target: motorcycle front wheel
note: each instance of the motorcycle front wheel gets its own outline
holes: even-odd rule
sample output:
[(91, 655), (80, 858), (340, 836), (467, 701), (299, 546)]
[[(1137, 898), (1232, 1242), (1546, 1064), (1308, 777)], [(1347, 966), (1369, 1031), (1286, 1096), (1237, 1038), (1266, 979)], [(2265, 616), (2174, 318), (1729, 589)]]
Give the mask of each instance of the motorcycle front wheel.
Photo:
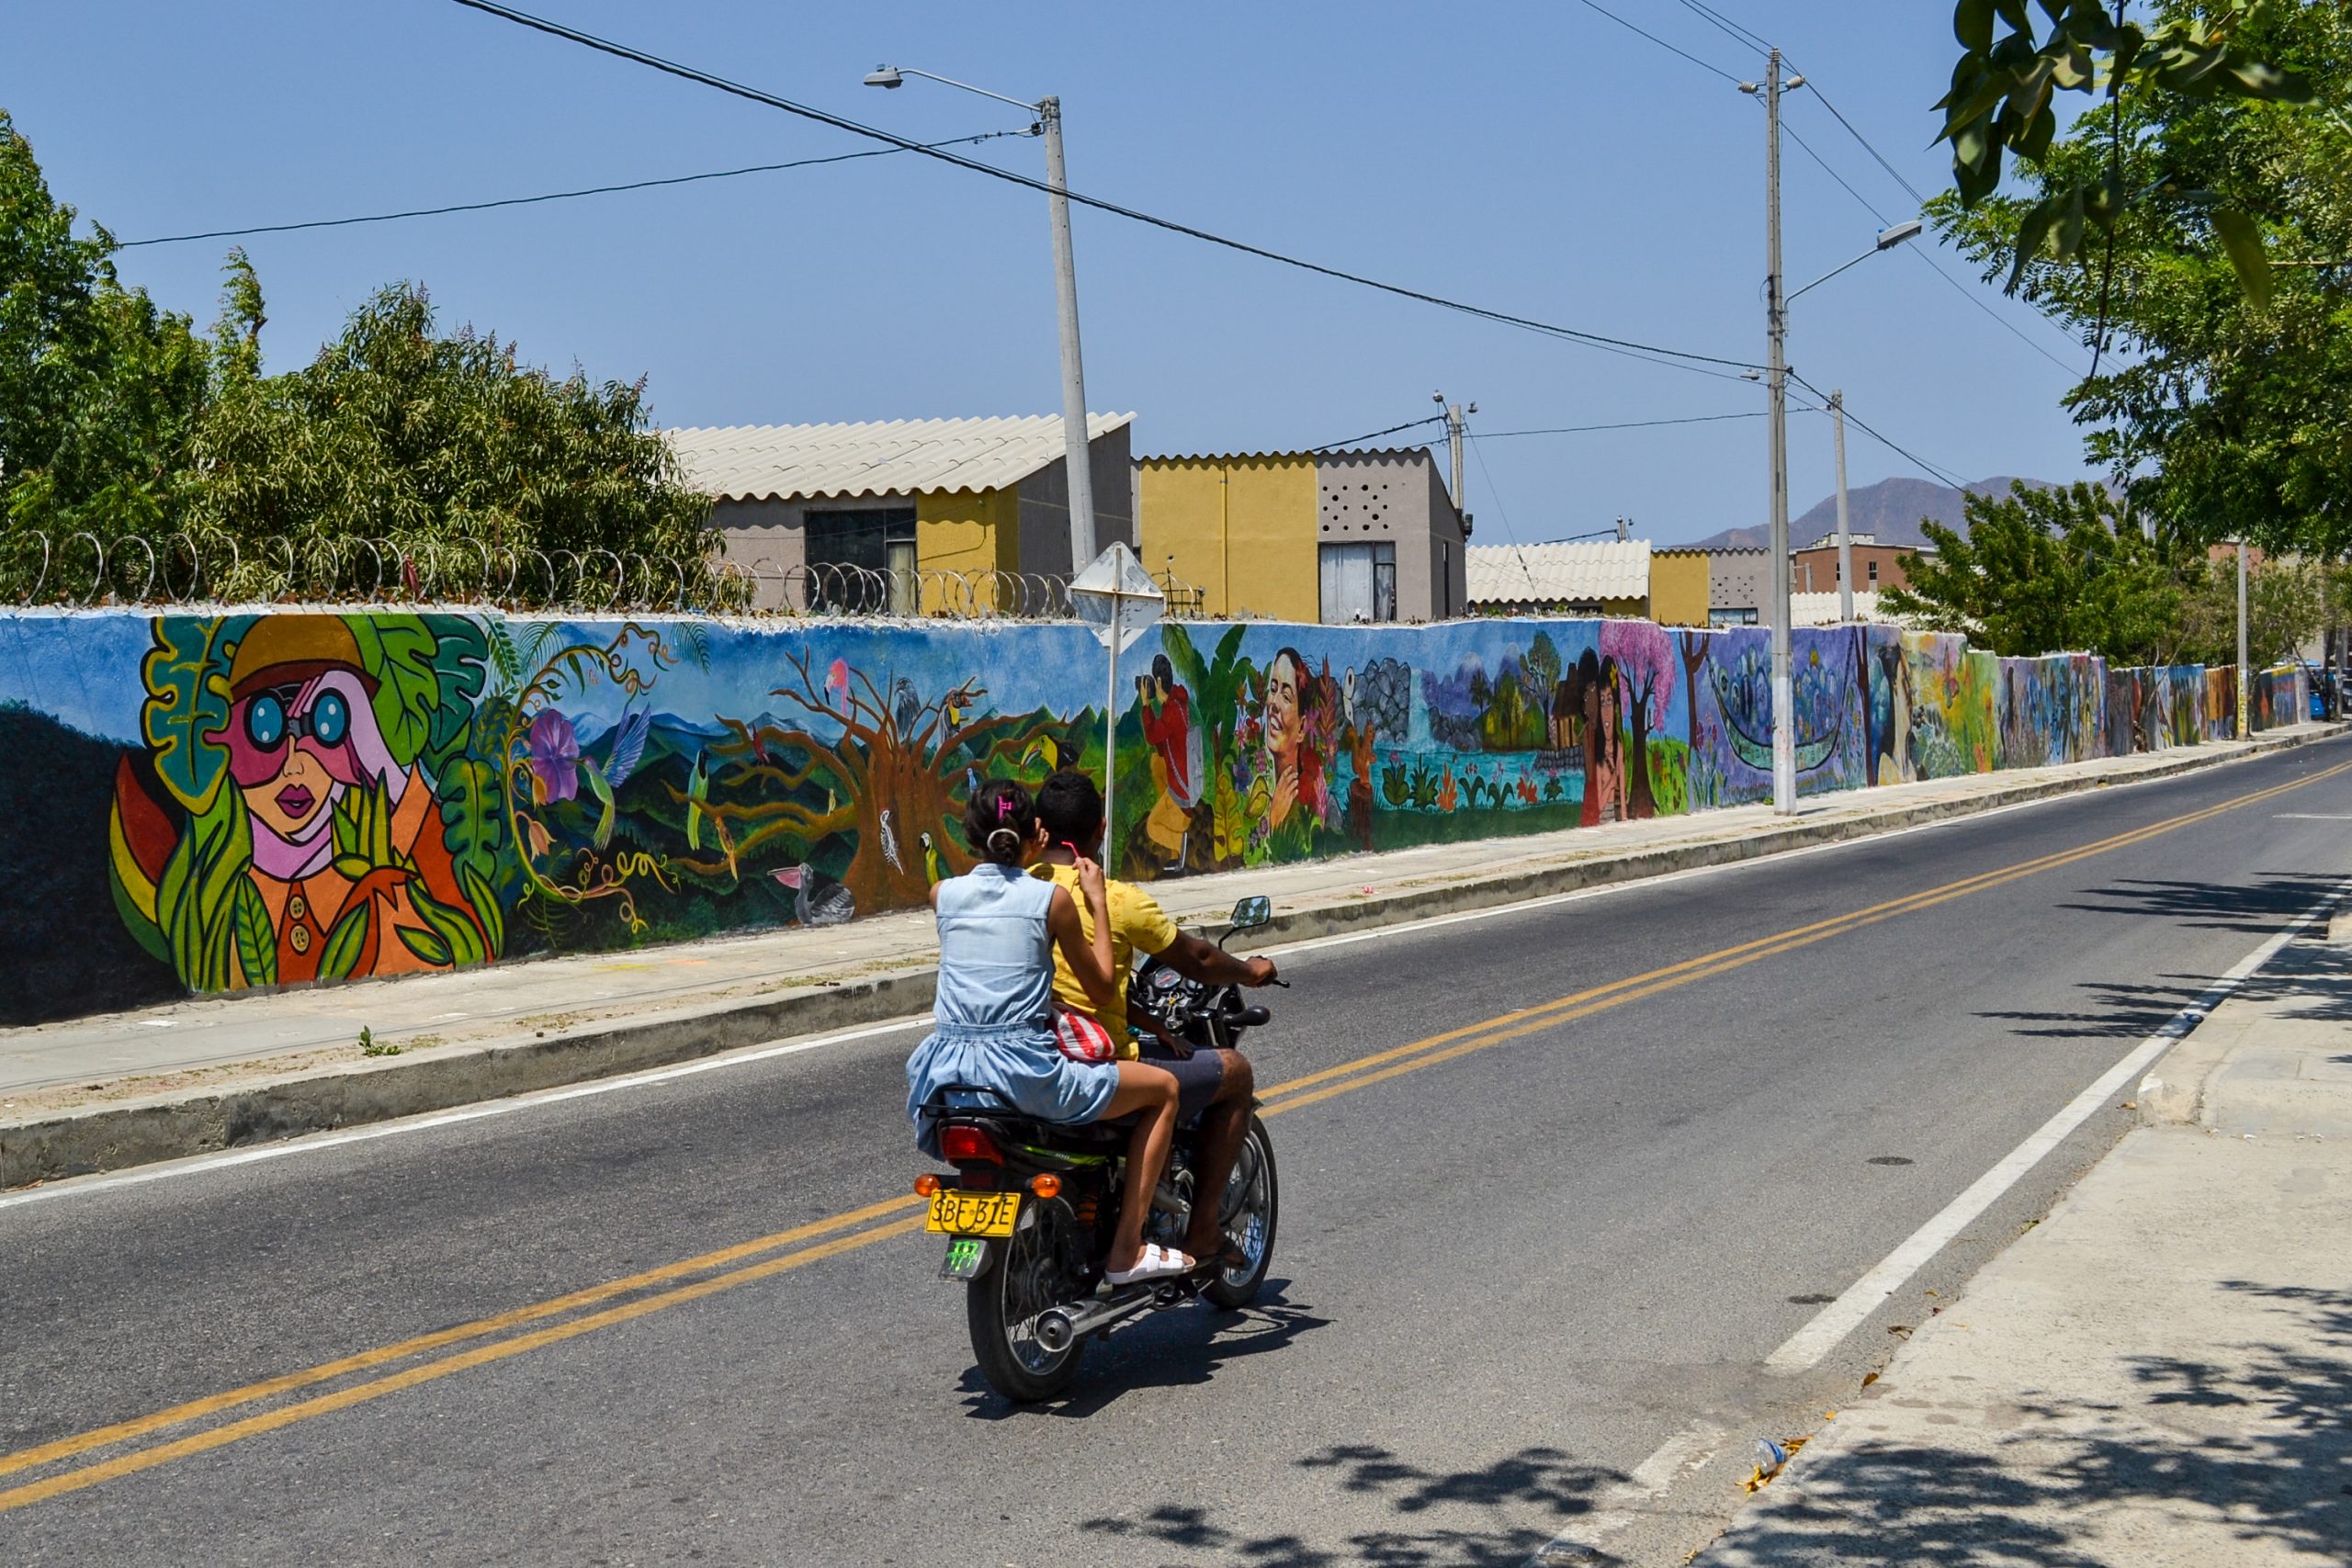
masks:
[(1220, 1201), (1220, 1227), (1243, 1253), (1243, 1262), (1219, 1274), (1203, 1292), (1204, 1298), (1223, 1309), (1237, 1310), (1250, 1303), (1259, 1293), (1271, 1263), (1279, 1212), (1278, 1179), (1270, 1139), (1259, 1117), (1253, 1115)]
[(1012, 1235), (991, 1245), (992, 1261), (967, 1287), (967, 1325), (978, 1371), (990, 1388), (1010, 1401), (1026, 1404), (1052, 1398), (1065, 1391), (1076, 1376), (1084, 1344), (1082, 1336), (1057, 1351), (1048, 1350), (1036, 1337), (1036, 1318), (1047, 1309), (1071, 1303), (1078, 1296), (1067, 1257), (1070, 1228), (1067, 1210), (1058, 1202), (1047, 1201), (1024, 1203)]

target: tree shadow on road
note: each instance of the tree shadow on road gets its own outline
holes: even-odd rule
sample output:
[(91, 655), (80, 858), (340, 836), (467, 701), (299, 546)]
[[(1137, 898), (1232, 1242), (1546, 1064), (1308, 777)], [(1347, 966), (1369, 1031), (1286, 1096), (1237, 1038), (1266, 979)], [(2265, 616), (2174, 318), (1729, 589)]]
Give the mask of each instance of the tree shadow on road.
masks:
[(978, 1419), (999, 1420), (1029, 1414), (1082, 1417), (1093, 1415), (1127, 1393), (1143, 1388), (1205, 1384), (1229, 1360), (1283, 1350), (1301, 1335), (1327, 1325), (1332, 1321), (1287, 1298), (1291, 1281), (1269, 1278), (1257, 1303), (1238, 1312), (1222, 1312), (1197, 1302), (1153, 1314), (1114, 1331), (1108, 1341), (1088, 1345), (1078, 1382), (1067, 1397), (1031, 1406), (1015, 1405), (990, 1392), (976, 1370), (967, 1371), (960, 1387), (967, 1397), (967, 1415)]
[(2259, 873), (2251, 884), (2131, 878), (2085, 892), (2082, 897), (2100, 901), (2063, 903), (2059, 908), (2088, 913), (2167, 919), (2190, 927), (2269, 935), (2342, 885), (2340, 878), (2306, 873)]
[[(2222, 1287), (2296, 1319), (2296, 1330), (2266, 1343), (2255, 1324), (2226, 1364), (2154, 1355), (2123, 1359), (2142, 1394), (2126, 1404), (2025, 1404), (2018, 1409), (2003, 1459), (1917, 1444), (1864, 1443), (1797, 1470), (1790, 1491), (1772, 1496), (1704, 1562), (1712, 1568), (1814, 1568), (1817, 1564), (1934, 1564), (1940, 1568), (2092, 1568), (2126, 1560), (2175, 1520), (2222, 1521), (2236, 1541), (2339, 1562), (2352, 1535), (2352, 1292), (2227, 1280)], [(2146, 1416), (2150, 1404), (2181, 1412), (2156, 1427)], [(2261, 1425), (2233, 1432), (2224, 1421), (2256, 1415)]]
[[(1328, 1544), (1289, 1530), (1256, 1534), (1220, 1523), (1212, 1509), (1195, 1505), (1161, 1505), (1130, 1516), (1112, 1515), (1087, 1520), (1079, 1528), (1090, 1535), (1130, 1543), (1123, 1560), (1148, 1542), (1169, 1549), (1161, 1562), (1249, 1564), (1252, 1568), (1336, 1568), (1362, 1563), (1389, 1568), (1521, 1568), (1570, 1522), (1593, 1511), (1602, 1492), (1625, 1479), (1621, 1472), (1577, 1461), (1557, 1449), (1525, 1447), (1479, 1469), (1446, 1472), (1425, 1469), (1383, 1447), (1355, 1445), (1326, 1448), (1295, 1461), (1302, 1474), (1293, 1483), (1267, 1476), (1270, 1485), (1300, 1494), (1332, 1481), (1360, 1506), (1359, 1517)], [(1581, 1551), (1569, 1561), (1597, 1564), (1613, 1560)]]

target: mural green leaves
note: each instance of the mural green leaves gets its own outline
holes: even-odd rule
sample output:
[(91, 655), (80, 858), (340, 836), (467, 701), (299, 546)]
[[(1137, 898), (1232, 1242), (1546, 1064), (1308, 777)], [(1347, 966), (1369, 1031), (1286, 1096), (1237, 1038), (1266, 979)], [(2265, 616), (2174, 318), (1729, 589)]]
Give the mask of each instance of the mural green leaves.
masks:
[(405, 769), (424, 755), (432, 739), (435, 711), (441, 705), (436, 640), (423, 617), (394, 614), (346, 618), (358, 646), (362, 667), (378, 682), (372, 703), (377, 725), (393, 759)]
[(214, 641), (227, 621), (160, 616), (153, 625), (153, 647), (141, 664), (148, 694), (141, 712), (141, 729), (157, 773), (183, 807), (199, 815), (209, 809), (227, 769), (227, 754), (206, 738), (228, 725), (229, 705), (224, 662), (214, 663)]

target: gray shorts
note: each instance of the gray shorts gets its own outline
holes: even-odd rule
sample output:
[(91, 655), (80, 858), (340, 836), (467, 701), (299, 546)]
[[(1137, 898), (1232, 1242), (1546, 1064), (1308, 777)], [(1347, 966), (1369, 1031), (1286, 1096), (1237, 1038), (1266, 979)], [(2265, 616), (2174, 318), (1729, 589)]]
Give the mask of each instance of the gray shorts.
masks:
[(1224, 1073), (1224, 1057), (1215, 1049), (1203, 1047), (1187, 1058), (1177, 1058), (1159, 1039), (1148, 1037), (1140, 1043), (1140, 1059), (1170, 1072), (1179, 1082), (1179, 1122), (1191, 1122), (1212, 1102), (1221, 1086)]

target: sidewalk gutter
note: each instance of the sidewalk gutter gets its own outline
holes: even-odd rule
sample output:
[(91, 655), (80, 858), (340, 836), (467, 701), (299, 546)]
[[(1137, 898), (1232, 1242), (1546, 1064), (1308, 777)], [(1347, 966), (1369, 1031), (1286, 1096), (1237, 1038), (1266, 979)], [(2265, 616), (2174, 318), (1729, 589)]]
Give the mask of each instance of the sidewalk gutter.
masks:
[[(922, 961), (865, 977), (633, 1013), (626, 1018), (538, 1030), (530, 1037), (314, 1067), (203, 1093), (177, 1089), (94, 1108), (0, 1122), (0, 1190), (417, 1114), (686, 1061), (783, 1038), (909, 1018), (931, 1006), (936, 968)], [(2255, 738), (2239, 749), (2187, 748), (2129, 773), (2045, 776), (1963, 796), (1815, 820), (1518, 872), (1468, 877), (1277, 911), (1271, 924), (1233, 942), (1242, 951), (1514, 904), (1558, 894), (1736, 863), (2100, 787), (2167, 777), (2334, 737), (2343, 727), (2331, 725)]]

